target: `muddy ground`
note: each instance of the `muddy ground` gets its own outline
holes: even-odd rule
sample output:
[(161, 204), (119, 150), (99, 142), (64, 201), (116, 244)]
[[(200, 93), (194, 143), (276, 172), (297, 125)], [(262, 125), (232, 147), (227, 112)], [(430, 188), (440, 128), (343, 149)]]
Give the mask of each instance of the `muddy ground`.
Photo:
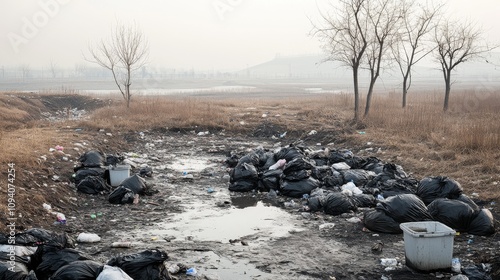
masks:
[[(165, 130), (141, 133), (133, 132), (120, 135), (126, 144), (112, 145), (111, 137), (102, 132), (95, 134), (94, 141), (88, 144), (87, 149), (99, 149), (99, 143), (106, 143), (105, 152), (121, 153), (138, 166), (145, 164), (153, 168), (153, 176), (146, 181), (159, 192), (151, 196), (143, 196), (136, 205), (110, 205), (106, 195), (91, 196), (78, 193), (73, 189), (69, 195), (75, 197), (73, 207), (55, 210), (64, 211), (67, 218), (67, 226), (53, 225), (50, 229), (66, 232), (75, 239), (82, 232), (96, 233), (103, 239), (98, 244), (78, 243), (77, 249), (89, 253), (98, 260), (104, 262), (119, 254), (135, 253), (150, 248), (160, 248), (169, 254), (168, 266), (179, 263), (197, 269), (197, 276), (187, 276), (183, 273), (171, 275), (178, 279), (433, 279), (437, 278), (448, 279), (454, 275), (450, 272), (420, 273), (412, 271), (405, 266), (403, 234), (386, 234), (367, 231), (360, 220), (351, 219), (355, 217), (362, 219), (365, 209), (360, 209), (355, 213), (332, 216), (321, 213), (302, 213), (301, 200), (284, 197), (269, 198), (267, 193), (231, 193), (227, 190), (229, 183), (229, 171), (224, 161), (231, 151), (241, 155), (260, 146), (270, 149), (288, 144), (297, 139), (273, 139), (269, 137), (248, 138), (215, 132), (200, 136), (197, 131), (176, 132)], [(454, 256), (461, 259), (462, 266), (496, 262), (494, 269), (498, 270), (500, 239), (498, 234), (488, 237), (471, 236), (465, 233), (454, 237)], [(387, 268), (381, 265), (381, 258), (395, 258), (399, 261), (396, 267)], [(112, 248), (111, 244), (117, 241), (133, 242), (131, 248)], [(490, 208), (498, 218), (498, 205), (486, 201), (481, 205)], [(382, 252), (372, 252), (372, 246), (383, 243)], [(322, 139), (310, 139), (307, 145), (314, 146)], [(58, 169), (59, 174), (68, 174), (72, 171)], [(70, 168), (66, 162), (64, 168)]]

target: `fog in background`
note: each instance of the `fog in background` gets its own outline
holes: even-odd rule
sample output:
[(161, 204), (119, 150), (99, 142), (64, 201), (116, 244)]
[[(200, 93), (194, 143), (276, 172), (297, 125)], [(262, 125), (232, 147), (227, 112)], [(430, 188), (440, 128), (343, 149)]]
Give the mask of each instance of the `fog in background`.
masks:
[[(96, 66), (85, 61), (83, 57), (87, 54), (89, 44), (107, 37), (115, 24), (136, 24), (144, 33), (148, 41), (150, 50), (148, 68), (153, 68), (174, 69), (178, 73), (185, 71), (205, 71), (248, 74), (253, 70), (256, 74), (260, 64), (282, 57), (294, 57), (306, 55), (319, 62), (322, 52), (318, 39), (309, 35), (312, 27), (310, 21), (320, 22), (319, 10), (326, 10), (333, 1), (321, 0), (153, 0), (141, 1), (119, 0), (1, 0), (0, 5), (0, 71), (11, 68), (29, 67), (32, 77), (35, 69), (48, 69), (51, 64), (59, 68), (67, 68), (76, 71), (86, 65)], [(494, 43), (500, 42), (499, 22), (500, 4), (499, 0), (443, 0), (436, 3), (447, 3), (446, 16), (475, 22), (484, 29), (485, 38)], [(289, 66), (290, 76), (292, 70), (291, 62), (287, 62)], [(342, 74), (349, 71), (342, 68)]]

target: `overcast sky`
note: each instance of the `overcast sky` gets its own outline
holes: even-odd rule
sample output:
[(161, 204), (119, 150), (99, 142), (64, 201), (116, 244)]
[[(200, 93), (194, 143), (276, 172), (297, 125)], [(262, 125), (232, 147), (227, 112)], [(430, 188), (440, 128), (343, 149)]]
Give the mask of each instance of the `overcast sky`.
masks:
[[(308, 18), (318, 19), (318, 8), (325, 7), (326, 0), (112, 0), (0, 0), (0, 65), (15, 67), (24, 64), (33, 67), (48, 67), (51, 61), (61, 67), (72, 67), (76, 64), (84, 64), (83, 54), (88, 52), (88, 44), (109, 35), (113, 24), (118, 21), (124, 23), (134, 22), (141, 28), (148, 39), (150, 47), (150, 64), (154, 66), (163, 66), (167, 68), (237, 70), (264, 62), (278, 55), (321, 54), (318, 41), (308, 35), (311, 25)], [(449, 14), (460, 19), (468, 18), (482, 26), (489, 39), (500, 43), (499, 0), (448, 0)]]

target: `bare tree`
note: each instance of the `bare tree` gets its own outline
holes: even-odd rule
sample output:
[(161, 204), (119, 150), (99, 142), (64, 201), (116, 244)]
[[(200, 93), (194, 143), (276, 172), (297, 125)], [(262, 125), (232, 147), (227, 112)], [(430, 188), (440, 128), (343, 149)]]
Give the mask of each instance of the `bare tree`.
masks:
[(433, 6), (417, 4), (414, 0), (410, 1), (402, 1), (400, 5), (407, 5), (406, 13), (403, 17), (403, 24), (399, 33), (399, 37), (396, 44), (392, 44), (392, 54), (403, 78), (402, 93), (402, 107), (405, 108), (407, 104), (407, 95), (412, 83), (412, 67), (433, 51), (432, 47), (426, 46), (424, 42), (425, 36), (429, 34), (436, 26), (435, 22), (443, 5)]
[(127, 26), (119, 24), (113, 31), (109, 41), (102, 40), (96, 45), (88, 48), (92, 57), (89, 61), (97, 64), (111, 71), (116, 84), (126, 102), (126, 106), (129, 107), (132, 94), (130, 90), (132, 83), (132, 75), (134, 71), (145, 65), (149, 51), (148, 44), (142, 32), (135, 26)]
[(313, 35), (317, 36), (324, 46), (322, 46), (327, 55), (326, 61), (337, 61), (352, 69), (353, 76), (354, 96), (354, 120), (359, 121), (359, 71), (361, 63), (368, 45), (367, 35), (368, 31), (367, 27), (368, 23), (365, 5), (368, 1), (366, 0), (338, 0), (338, 6), (332, 6), (333, 13), (327, 14), (321, 13), (322, 18), (322, 22), (319, 27), (313, 23)]
[(440, 64), (445, 83), (445, 94), (443, 110), (446, 112), (449, 107), (449, 100), (451, 89), (452, 80), (451, 79), (451, 73), (461, 63), (477, 58), (496, 47), (489, 47), (481, 41), (482, 31), (473, 24), (469, 22), (453, 22), (449, 20), (445, 20), (439, 24), (435, 31), (436, 58)]
[(369, 5), (367, 1), (366, 7), (369, 26), (368, 27), (370, 37), (366, 54), (367, 64), (368, 70), (370, 74), (370, 79), (365, 108), (364, 117), (368, 116), (371, 106), (372, 97), (375, 84), (380, 75), (382, 62), (386, 59), (388, 59), (387, 54), (391, 44), (395, 42), (395, 38), (400, 24), (406, 13), (405, 9), (405, 5), (401, 5), (401, 1), (393, 0), (370, 0)]

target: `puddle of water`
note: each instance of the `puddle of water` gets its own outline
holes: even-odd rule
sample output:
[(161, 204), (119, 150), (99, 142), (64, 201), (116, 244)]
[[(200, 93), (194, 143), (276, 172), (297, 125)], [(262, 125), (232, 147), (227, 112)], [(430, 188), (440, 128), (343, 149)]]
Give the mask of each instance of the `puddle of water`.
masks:
[(165, 236), (174, 237), (173, 243), (177, 241), (182, 242), (187, 240), (198, 241), (208, 241), (227, 242), (231, 239), (239, 239), (246, 236), (256, 235), (258, 241), (263, 241), (288, 236), (290, 230), (299, 231), (304, 230), (298, 226), (294, 225), (296, 218), (289, 213), (279, 208), (265, 205), (263, 202), (259, 201), (254, 206), (239, 208), (234, 207), (227, 209), (221, 209), (200, 205), (190, 204), (190, 208), (183, 213), (177, 214), (150, 228), (145, 228), (141, 230), (142, 237), (146, 231), (149, 236), (167, 237)]
[(197, 268), (197, 271), (204, 275), (211, 276), (217, 276), (216, 279), (228, 280), (233, 279), (243, 280), (262, 279), (261, 277), (271, 275), (258, 269), (254, 266), (240, 260), (234, 261), (224, 257), (222, 257), (213, 252), (204, 252), (192, 257), (197, 260), (193, 262), (199, 264), (203, 267)]

